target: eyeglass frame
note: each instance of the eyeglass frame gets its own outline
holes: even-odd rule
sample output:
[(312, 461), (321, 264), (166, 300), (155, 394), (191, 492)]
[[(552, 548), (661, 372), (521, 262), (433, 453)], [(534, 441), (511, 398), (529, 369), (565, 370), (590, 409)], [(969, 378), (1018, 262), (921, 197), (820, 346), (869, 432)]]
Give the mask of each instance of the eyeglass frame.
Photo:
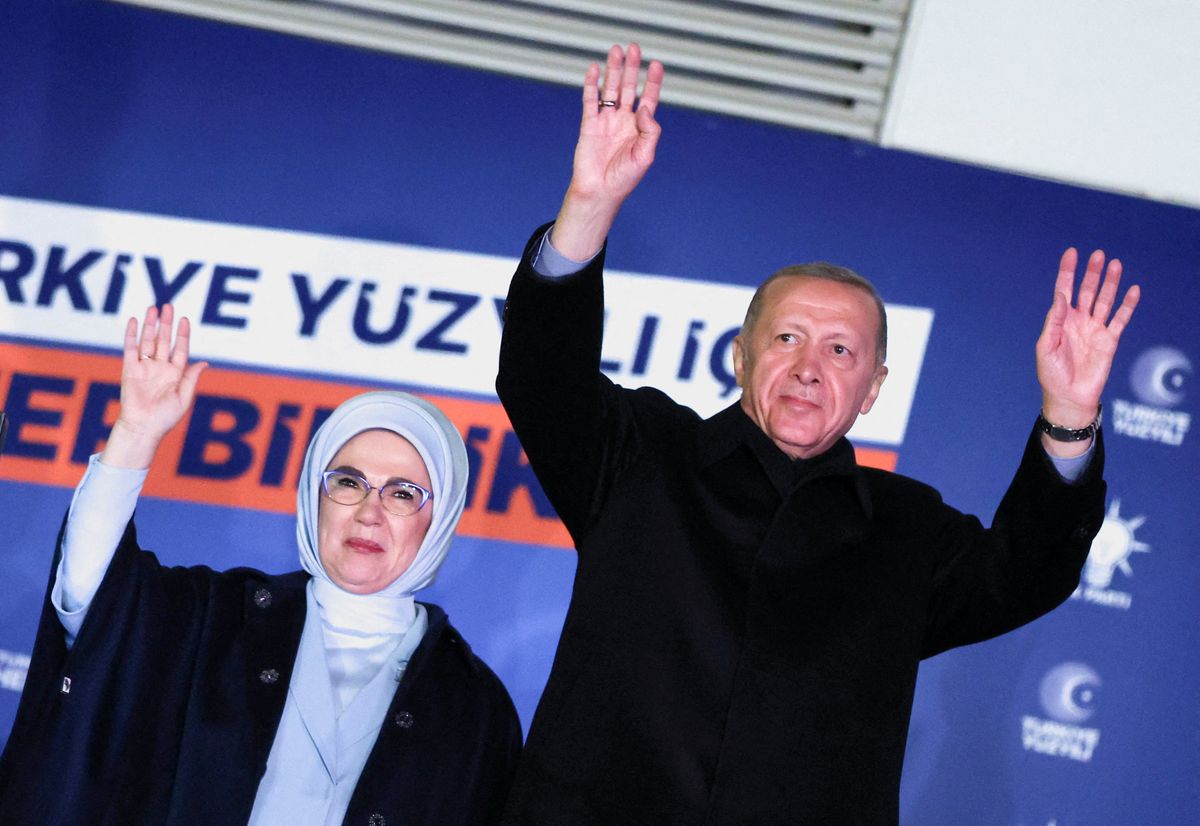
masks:
[[(390, 514), (403, 518), (414, 516), (422, 510), (434, 497), (433, 492), (418, 484), (407, 480), (398, 482), (394, 480), (389, 481), (380, 486), (373, 486), (364, 478), (358, 474), (339, 469), (330, 469), (321, 472), (321, 488), (323, 495), (335, 504), (350, 507), (355, 507), (366, 501), (372, 491), (376, 492), (379, 498), (381, 507)], [(383, 490), (392, 485), (403, 485), (420, 491), (422, 495), (421, 504), (411, 513), (398, 513), (388, 508), (383, 496)], [(356, 503), (342, 503), (334, 499), (329, 489), (329, 478), (334, 475), (339, 475), (355, 478), (363, 484), (364, 488), (362, 497)]]

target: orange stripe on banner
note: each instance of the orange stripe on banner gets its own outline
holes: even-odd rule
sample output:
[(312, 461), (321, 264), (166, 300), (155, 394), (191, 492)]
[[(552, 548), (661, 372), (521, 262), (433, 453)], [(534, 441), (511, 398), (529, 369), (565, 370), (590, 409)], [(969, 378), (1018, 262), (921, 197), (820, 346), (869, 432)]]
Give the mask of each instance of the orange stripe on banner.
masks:
[[(196, 402), (185, 420), (164, 439), (144, 489), (148, 496), (294, 514), (297, 482), (306, 445), (320, 420), (345, 399), (373, 388), (363, 385), (270, 375), (250, 371), (210, 368), (204, 374)], [(39, 346), (0, 343), (0, 397), (11, 420), (4, 456), (0, 460), (0, 479), (75, 487), (89, 455), (101, 450), (116, 415), (121, 358)], [(421, 394), (442, 409), (461, 431), (472, 463), (471, 488), (459, 531), (465, 535), (571, 548), (571, 540), (540, 491), (500, 404)], [(861, 448), (855, 448), (859, 463), (893, 471), (898, 457), (894, 451)]]
[(856, 460), (859, 465), (871, 467), (894, 472), (898, 461), (898, 452), (875, 448), (866, 448), (855, 445)]
[[(211, 368), (204, 373), (195, 405), (187, 418), (164, 439), (144, 489), (149, 496), (285, 513), (295, 513), (295, 488), (306, 447), (317, 420), (347, 398), (373, 388), (363, 385), (269, 375), (248, 371)], [(12, 420), (4, 454), (0, 461), (0, 478), (72, 487), (78, 483), (89, 454), (100, 451), (116, 414), (121, 358), (37, 346), (0, 344), (0, 395)], [(569, 536), (540, 493), (500, 404), (421, 394), (442, 409), (458, 427), (468, 445), (473, 473), (468, 505), (459, 527), (462, 534), (534, 544), (571, 547)], [(534, 497), (541, 497), (542, 514), (538, 512)]]

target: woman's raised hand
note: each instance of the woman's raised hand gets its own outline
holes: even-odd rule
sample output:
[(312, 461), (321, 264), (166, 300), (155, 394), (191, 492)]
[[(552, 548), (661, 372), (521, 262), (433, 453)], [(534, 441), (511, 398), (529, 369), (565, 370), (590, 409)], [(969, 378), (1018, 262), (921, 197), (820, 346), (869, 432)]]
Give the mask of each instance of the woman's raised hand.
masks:
[(126, 324), (120, 394), (120, 411), (100, 460), (109, 466), (130, 468), (148, 468), (160, 441), (182, 418), (193, 402), (199, 376), (208, 365), (204, 362), (189, 363), (190, 325), (186, 316), (180, 319), (172, 341), (174, 314), (173, 305), (165, 304), (160, 315), (156, 307), (148, 308), (139, 334), (137, 318), (130, 318)]

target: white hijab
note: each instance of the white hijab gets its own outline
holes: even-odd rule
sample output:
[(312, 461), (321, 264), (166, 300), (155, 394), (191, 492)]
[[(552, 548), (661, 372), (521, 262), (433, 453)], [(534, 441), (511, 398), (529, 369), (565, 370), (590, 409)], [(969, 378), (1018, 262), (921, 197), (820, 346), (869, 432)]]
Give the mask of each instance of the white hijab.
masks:
[(301, 566), (315, 579), (337, 588), (323, 567), (318, 550), (318, 517), (321, 492), (321, 475), (343, 445), (357, 434), (370, 429), (385, 429), (400, 435), (415, 447), (425, 464), (431, 480), (432, 498), (426, 507), (433, 507), (431, 524), (409, 568), (390, 584), (374, 594), (354, 595), (356, 600), (376, 601), (401, 599), (411, 601), (413, 593), (431, 584), (447, 554), (464, 507), (467, 488), (468, 464), (465, 446), (456, 428), (438, 408), (428, 402), (406, 393), (377, 391), (361, 394), (342, 403), (320, 427), (308, 446), (298, 486), (297, 539)]

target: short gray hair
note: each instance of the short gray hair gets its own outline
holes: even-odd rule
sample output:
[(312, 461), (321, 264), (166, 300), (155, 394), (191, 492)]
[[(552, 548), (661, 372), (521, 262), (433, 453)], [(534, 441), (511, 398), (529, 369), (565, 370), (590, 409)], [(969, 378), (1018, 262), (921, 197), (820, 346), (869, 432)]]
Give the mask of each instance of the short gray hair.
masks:
[(742, 334), (746, 335), (756, 322), (763, 309), (767, 288), (777, 280), (792, 277), (805, 277), (845, 284), (861, 290), (868, 294), (875, 304), (878, 314), (878, 335), (876, 341), (876, 362), (882, 366), (886, 358), (887, 342), (887, 319), (884, 304), (874, 286), (869, 280), (850, 269), (825, 262), (814, 262), (785, 267), (777, 271), (760, 284), (750, 302), (742, 327)]

